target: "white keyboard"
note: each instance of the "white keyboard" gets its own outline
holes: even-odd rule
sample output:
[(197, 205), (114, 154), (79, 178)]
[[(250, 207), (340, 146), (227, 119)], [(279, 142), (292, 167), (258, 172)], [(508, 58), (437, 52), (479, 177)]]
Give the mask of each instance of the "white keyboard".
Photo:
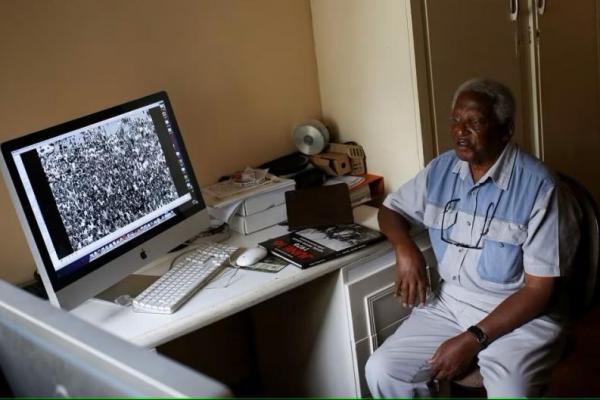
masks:
[(143, 312), (169, 314), (174, 312), (180, 307), (197, 291), (206, 284), (225, 268), (230, 265), (230, 257), (238, 248), (222, 244), (209, 242), (197, 245), (201, 246), (180, 255), (173, 264), (171, 269), (136, 297), (133, 301), (133, 311)]

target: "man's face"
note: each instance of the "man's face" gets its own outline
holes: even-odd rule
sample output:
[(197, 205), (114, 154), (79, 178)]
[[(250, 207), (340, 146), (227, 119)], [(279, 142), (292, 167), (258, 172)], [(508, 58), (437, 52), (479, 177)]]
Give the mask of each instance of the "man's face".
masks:
[(499, 124), (493, 112), (491, 101), (485, 95), (473, 92), (463, 92), (458, 97), (451, 115), (451, 133), (456, 153), (458, 158), (471, 164), (482, 164), (495, 161), (510, 138), (510, 132), (508, 128)]

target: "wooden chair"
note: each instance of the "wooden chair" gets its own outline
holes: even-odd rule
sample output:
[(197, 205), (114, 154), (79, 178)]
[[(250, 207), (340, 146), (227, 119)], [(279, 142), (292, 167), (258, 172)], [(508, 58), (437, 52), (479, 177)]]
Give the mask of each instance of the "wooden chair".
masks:
[[(575, 322), (574, 328), (567, 332), (567, 339), (566, 352), (554, 370), (552, 382), (549, 387), (548, 394), (555, 396), (571, 396), (577, 393), (565, 393), (566, 382), (560, 385), (558, 381), (572, 382), (572, 378), (567, 378), (566, 371), (574, 372), (571, 364), (585, 369), (584, 365), (569, 355), (569, 349), (573, 349), (576, 338), (581, 337), (581, 332), (589, 331), (576, 323), (580, 321), (587, 326), (589, 317), (585, 315), (598, 302), (598, 279), (600, 256), (600, 215), (595, 201), (588, 191), (574, 179), (559, 173), (561, 183), (567, 187), (577, 202), (581, 211), (580, 231), (581, 235), (573, 263), (572, 273), (567, 283), (570, 295), (571, 315)], [(486, 397), (483, 379), (477, 366), (465, 376), (449, 383), (449, 392), (451, 396), (464, 397)], [(591, 348), (598, 347), (600, 340), (600, 323), (599, 321), (596, 335), (591, 337), (598, 339), (595, 343), (587, 343)], [(600, 367), (600, 350), (594, 364)], [(600, 395), (600, 391), (590, 394), (596, 396)], [(600, 308), (594, 313), (600, 315)], [(600, 390), (600, 384), (595, 386)], [(582, 388), (579, 393), (585, 393)], [(565, 371), (561, 376), (561, 370)], [(569, 362), (568, 366), (563, 364)]]

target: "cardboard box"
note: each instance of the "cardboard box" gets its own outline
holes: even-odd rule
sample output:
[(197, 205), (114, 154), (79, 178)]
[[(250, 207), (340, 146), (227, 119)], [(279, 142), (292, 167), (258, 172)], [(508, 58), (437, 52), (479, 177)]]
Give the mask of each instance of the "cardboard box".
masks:
[(241, 206), (236, 212), (237, 215), (244, 216), (248, 216), (280, 205), (285, 204), (285, 192), (295, 189), (295, 183), (292, 179), (290, 185), (279, 189), (264, 193), (259, 194), (245, 199)]
[(350, 173), (351, 171), (350, 159), (347, 155), (338, 153), (331, 153), (322, 153), (311, 157), (312, 163), (317, 167), (325, 171), (327, 174), (332, 176), (343, 175)]
[(365, 159), (366, 157), (363, 149), (361, 145), (355, 144), (350, 144), (330, 143), (329, 145), (328, 152), (333, 153), (345, 154), (349, 157), (351, 166), (351, 175), (361, 175), (366, 173), (366, 164)]
[(285, 203), (247, 216), (233, 215), (229, 221), (229, 227), (235, 231), (245, 235), (258, 231), (277, 224), (286, 221), (287, 217), (286, 207)]

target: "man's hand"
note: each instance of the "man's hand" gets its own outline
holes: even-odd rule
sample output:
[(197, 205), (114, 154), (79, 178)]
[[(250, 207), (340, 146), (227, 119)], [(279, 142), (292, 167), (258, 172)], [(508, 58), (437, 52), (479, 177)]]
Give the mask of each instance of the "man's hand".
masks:
[(400, 296), (403, 304), (411, 306), (419, 304), (424, 304), (426, 300), (427, 281), (426, 276), (426, 265), (425, 260), (421, 252), (415, 246), (396, 250), (396, 257), (397, 261), (395, 279), (395, 292), (396, 296)]
[(409, 305), (424, 304), (426, 300), (427, 279), (426, 278), (426, 266), (424, 257), (418, 247), (410, 236), (409, 230), (410, 226), (407, 220), (400, 214), (390, 209), (385, 206), (381, 206), (378, 215), (378, 220), (381, 231), (385, 234), (395, 250), (396, 258), (397, 261), (395, 279), (395, 295), (401, 297), (403, 305)]
[(458, 377), (469, 371), (467, 370), (472, 364), (475, 357), (481, 348), (480, 344), (476, 340), (469, 332), (464, 332), (456, 336), (443, 342), (438, 348), (430, 361), (431, 367), (431, 375), (433, 379), (443, 380), (444, 379), (452, 379)]

